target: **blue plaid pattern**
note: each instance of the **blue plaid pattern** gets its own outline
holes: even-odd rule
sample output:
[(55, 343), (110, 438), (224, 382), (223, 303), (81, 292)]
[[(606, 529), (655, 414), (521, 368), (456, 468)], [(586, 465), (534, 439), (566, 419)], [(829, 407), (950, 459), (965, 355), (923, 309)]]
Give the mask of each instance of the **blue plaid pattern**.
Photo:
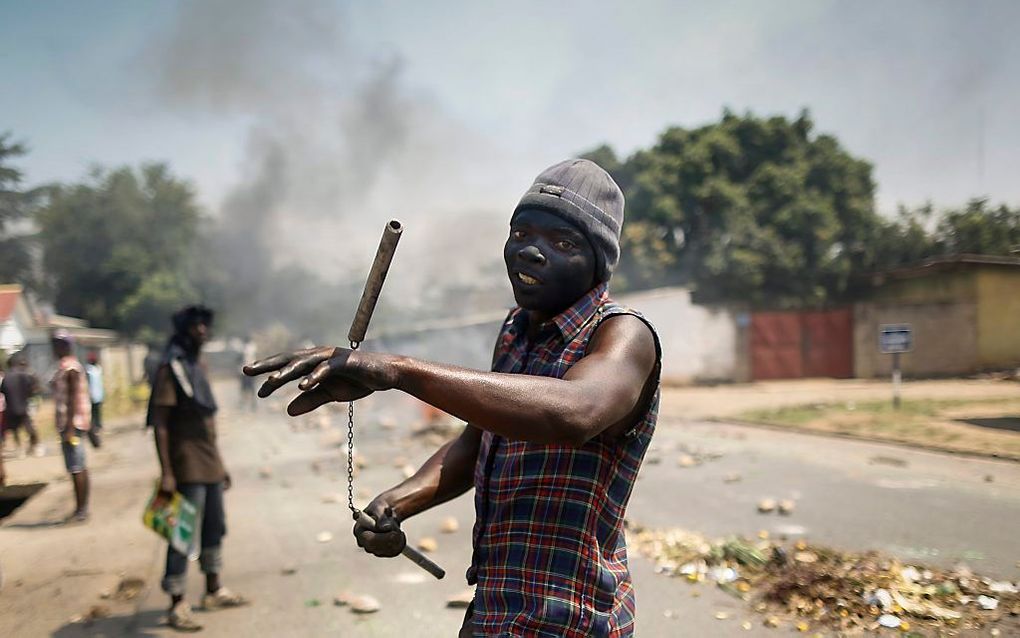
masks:
[[(474, 553), (467, 580), (477, 584), (474, 607), (475, 625), (484, 636), (554, 636), (559, 638), (622, 637), (633, 636), (635, 599), (628, 567), (623, 524), (627, 503), (655, 427), (659, 397), (658, 389), (645, 416), (627, 437), (599, 436), (580, 447), (512, 441), (484, 432), (474, 475), (476, 520), (473, 532)], [(519, 308), (512, 311), (499, 334), (493, 371), (561, 378), (571, 366), (584, 356), (589, 340), (602, 319), (621, 314), (641, 315), (610, 300), (604, 283), (543, 326), (533, 342), (526, 337), (528, 315)]]

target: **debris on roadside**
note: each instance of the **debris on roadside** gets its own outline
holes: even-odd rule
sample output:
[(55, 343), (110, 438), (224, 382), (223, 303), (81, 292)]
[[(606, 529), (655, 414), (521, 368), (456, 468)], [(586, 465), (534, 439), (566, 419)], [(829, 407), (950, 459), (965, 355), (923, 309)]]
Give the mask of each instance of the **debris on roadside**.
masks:
[(474, 599), (475, 592), (473, 588), (468, 588), (448, 598), (446, 602), (446, 607), (450, 608), (459, 609), (467, 608)]
[(145, 580), (137, 577), (123, 577), (119, 583), (116, 589), (112, 594), (112, 598), (119, 601), (129, 601), (134, 599), (145, 589)]
[(655, 562), (656, 573), (688, 580), (692, 584), (708, 582), (752, 605), (755, 611), (764, 615), (764, 626), (774, 628), (787, 623), (801, 631), (829, 629), (856, 634), (882, 627), (898, 629), (903, 634), (924, 634), (929, 630), (965, 630), (1002, 627), (1002, 636), (1020, 629), (1020, 590), (1017, 583), (982, 578), (963, 565), (950, 570), (917, 564), (911, 565), (875, 552), (851, 553), (809, 543), (802, 539), (791, 542), (767, 539), (747, 540), (739, 538), (713, 539), (682, 529), (654, 530), (632, 524), (628, 530), (628, 544)]
[(348, 604), (351, 611), (360, 614), (367, 614), (377, 612), (381, 607), (380, 602), (374, 597), (367, 595), (358, 595), (350, 598)]
[(459, 523), (457, 518), (451, 516), (443, 519), (440, 528), (440, 532), (447, 534), (456, 533), (459, 529)]
[(875, 465), (887, 465), (887, 466), (903, 468), (908, 466), (910, 464), (905, 460), (897, 457), (882, 455), (877, 455), (869, 458), (869, 463)]

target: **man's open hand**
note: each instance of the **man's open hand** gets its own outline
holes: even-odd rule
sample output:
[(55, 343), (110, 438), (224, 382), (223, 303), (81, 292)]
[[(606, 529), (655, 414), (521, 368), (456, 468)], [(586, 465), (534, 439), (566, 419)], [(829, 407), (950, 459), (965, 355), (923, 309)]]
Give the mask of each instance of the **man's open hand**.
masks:
[(249, 377), (270, 373), (258, 391), (258, 396), (263, 399), (290, 382), (301, 379), (298, 386), (303, 392), (288, 405), (288, 414), (295, 416), (309, 412), (329, 402), (346, 402), (362, 398), (377, 390), (389, 389), (395, 386), (395, 372), (392, 365), (393, 357), (376, 353), (363, 353), (337, 347), (318, 347), (287, 353), (278, 354), (245, 366), (242, 371)]

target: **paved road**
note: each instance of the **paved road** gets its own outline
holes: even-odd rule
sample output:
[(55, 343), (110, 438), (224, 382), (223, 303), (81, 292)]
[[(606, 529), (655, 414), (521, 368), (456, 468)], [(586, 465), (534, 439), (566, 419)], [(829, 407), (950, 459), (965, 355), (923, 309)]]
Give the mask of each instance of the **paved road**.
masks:
[[(676, 419), (663, 421), (634, 495), (629, 518), (649, 526), (681, 526), (714, 535), (752, 534), (763, 528), (852, 549), (875, 548), (946, 564), (964, 558), (976, 569), (998, 577), (1019, 578), (1020, 549), (1009, 532), (1020, 528), (1020, 466), (833, 439)], [(201, 615), (208, 636), (451, 636), (459, 625), (461, 611), (445, 609), (445, 598), (464, 589), (462, 574), (469, 559), (470, 500), (466, 496), (406, 524), (409, 537), (434, 536), (440, 544), (434, 558), (450, 572), (444, 581), (430, 580), (404, 559), (378, 560), (361, 553), (350, 538), (345, 504), (323, 503), (323, 497), (343, 493), (340, 414), (328, 422), (316, 416), (295, 422), (282, 416), (282, 405), (267, 404), (255, 416), (224, 410), (221, 443), (237, 485), (228, 498), (229, 535), (225, 546), (225, 584), (256, 599), (252, 608)], [(162, 624), (166, 600), (158, 588), (163, 546), (138, 520), (157, 468), (149, 439), (132, 430), (115, 435), (96, 460), (94, 520), (82, 527), (47, 526), (68, 509), (67, 481), (54, 483), (0, 527), (0, 558), (8, 580), (0, 595), (0, 636), (172, 636)], [(649, 561), (633, 556), (632, 563), (639, 602), (639, 636), (772, 635), (743, 604), (706, 585), (695, 587), (654, 574)], [(430, 451), (419, 441), (410, 441), (401, 427), (387, 431), (378, 424), (386, 416), (405, 424), (419, 415), (398, 397), (385, 395), (360, 402), (359, 451), (369, 463), (356, 479), (360, 504), (401, 477), (395, 462), (419, 463)], [(345, 590), (373, 595), (383, 602), (382, 612), (362, 618), (331, 604), (335, 594)], [(125, 575), (139, 575), (150, 585), (143, 595), (127, 603), (99, 598)], [(798, 499), (796, 514), (785, 518), (757, 515), (754, 504), (763, 496)], [(87, 626), (68, 620), (100, 603), (112, 615)], [(720, 456), (695, 467), (678, 467), (681, 449)], [(463, 525), (454, 535), (438, 533), (442, 517), (455, 515)], [(189, 596), (197, 601), (202, 589), (199, 574), (193, 569)], [(335, 535), (329, 544), (315, 540), (322, 530)], [(753, 632), (739, 629), (744, 619), (755, 621)], [(740, 473), (742, 481), (726, 484), (724, 476)], [(728, 620), (715, 620), (716, 611), (730, 611)], [(261, 477), (263, 467), (273, 470), (270, 479)], [(233, 403), (228, 387), (221, 403)], [(11, 469), (16, 476), (30, 459)]]

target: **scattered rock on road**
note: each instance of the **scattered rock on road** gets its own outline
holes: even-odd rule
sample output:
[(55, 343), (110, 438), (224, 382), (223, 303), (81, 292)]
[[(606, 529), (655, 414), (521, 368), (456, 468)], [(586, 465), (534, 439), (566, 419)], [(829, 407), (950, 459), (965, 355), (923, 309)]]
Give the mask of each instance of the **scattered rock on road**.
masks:
[(348, 604), (352, 612), (360, 614), (367, 614), (377, 612), (381, 607), (380, 602), (374, 597), (367, 595), (359, 595), (351, 597)]
[(427, 553), (431, 553), (437, 551), (438, 547), (438, 543), (434, 538), (430, 537), (424, 537), (419, 540), (417, 545), (418, 549), (422, 551)]
[(766, 498), (759, 501), (757, 507), (759, 513), (769, 513), (773, 512), (776, 508), (777, 504), (775, 500), (770, 498)]
[(440, 529), (442, 533), (456, 533), (459, 529), (459, 523), (456, 518), (451, 516), (443, 519)]
[(468, 588), (448, 598), (446, 604), (447, 608), (467, 608), (474, 599), (474, 588)]

